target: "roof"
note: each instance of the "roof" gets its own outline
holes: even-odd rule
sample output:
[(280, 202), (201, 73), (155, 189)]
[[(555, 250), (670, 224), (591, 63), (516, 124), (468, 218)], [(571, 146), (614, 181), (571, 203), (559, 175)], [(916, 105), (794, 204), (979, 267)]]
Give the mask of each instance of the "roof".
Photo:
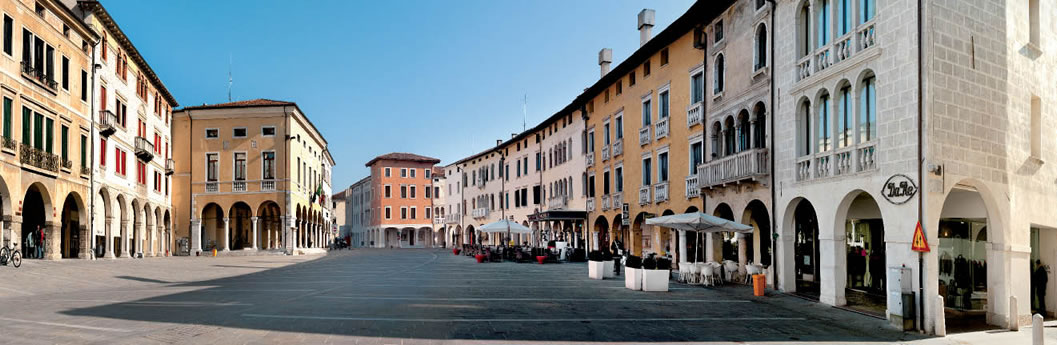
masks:
[(377, 161), (384, 160), (403, 161), (427, 163), (437, 164), (441, 161), (435, 158), (418, 155), (418, 154), (394, 152), (378, 156), (366, 163), (365, 166), (370, 166)]
[(653, 55), (677, 40), (696, 26), (708, 24), (720, 14), (733, 4), (735, 0), (698, 0), (689, 9), (658, 34), (649, 40), (632, 54), (576, 97), (566, 106), (537, 125), (496, 146), (455, 162), (454, 164), (460, 164), (499, 150), (504, 147), (517, 142), (546, 128), (554, 122), (576, 110), (581, 109), (595, 97), (618, 80), (623, 78)]
[(297, 105), (293, 102), (273, 100), (260, 98), (259, 99), (213, 104), (203, 104), (199, 106), (188, 106), (183, 108), (183, 110), (210, 109), (235, 108), (247, 107), (270, 106), (284, 106)]
[(105, 25), (107, 29), (115, 33), (115, 39), (127, 49), (130, 56), (146, 75), (149, 80), (156, 85), (157, 89), (170, 104), (174, 108), (179, 106), (179, 104), (167, 89), (136, 48), (101, 4), (95, 0), (80, 0), (77, 4), (90, 10), (99, 17), (100, 21)]
[(346, 198), (347, 190), (343, 190), (336, 193), (331, 196), (331, 199), (337, 201), (341, 201), (346, 200)]

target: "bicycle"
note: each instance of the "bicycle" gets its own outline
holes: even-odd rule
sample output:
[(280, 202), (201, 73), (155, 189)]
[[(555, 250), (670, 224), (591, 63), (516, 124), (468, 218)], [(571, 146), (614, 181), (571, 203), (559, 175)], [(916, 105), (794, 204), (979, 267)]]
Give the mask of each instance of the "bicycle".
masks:
[(20, 267), (21, 263), (21, 258), (22, 256), (20, 250), (18, 250), (16, 244), (14, 248), (10, 248), (6, 246), (0, 247), (0, 265), (7, 265), (9, 261), (16, 268)]

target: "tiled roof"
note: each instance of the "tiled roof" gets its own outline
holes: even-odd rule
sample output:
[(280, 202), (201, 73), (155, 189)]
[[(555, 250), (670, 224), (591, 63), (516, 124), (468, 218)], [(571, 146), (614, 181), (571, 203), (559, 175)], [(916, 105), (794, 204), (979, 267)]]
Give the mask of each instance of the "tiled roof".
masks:
[(252, 99), (254, 100), (239, 101), (215, 104), (205, 104), (198, 106), (189, 106), (182, 109), (207, 109), (230, 108), (246, 107), (267, 106), (297, 105), (293, 102), (272, 100), (268, 99)]
[(377, 161), (382, 160), (387, 160), (404, 161), (428, 163), (436, 164), (440, 162), (440, 160), (435, 158), (418, 155), (417, 154), (407, 153), (394, 152), (378, 156), (371, 160), (364, 165), (370, 166)]

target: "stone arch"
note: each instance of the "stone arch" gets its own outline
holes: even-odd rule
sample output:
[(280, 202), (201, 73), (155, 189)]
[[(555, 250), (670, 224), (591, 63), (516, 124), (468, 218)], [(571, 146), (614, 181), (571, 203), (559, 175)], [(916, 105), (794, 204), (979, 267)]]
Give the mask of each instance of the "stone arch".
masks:
[[(54, 232), (58, 231), (54, 217), (54, 209), (51, 194), (43, 183), (36, 182), (26, 187), (21, 204), (22, 226), (19, 236), (24, 253), (26, 258), (44, 258), (55, 259), (62, 258), (55, 243), (59, 237)], [(43, 231), (44, 245), (40, 245)]]
[(115, 226), (118, 227), (114, 238), (107, 240), (113, 242), (112, 247), (117, 253), (117, 257), (129, 257), (129, 228), (131, 225), (131, 208), (125, 195), (118, 193), (115, 199), (116, 203), (115, 208), (118, 213)]
[(767, 266), (771, 265), (774, 258), (773, 254), (772, 237), (773, 232), (771, 228), (770, 216), (766, 204), (758, 199), (754, 199), (747, 204), (741, 216), (741, 223), (752, 226), (753, 230), (752, 234), (746, 237), (746, 261), (761, 264)]
[(112, 198), (108, 189), (102, 186), (93, 196), (95, 203), (95, 208), (91, 221), (95, 229), (101, 229), (102, 236), (91, 234), (90, 238), (91, 242), (90, 247), (98, 248), (93, 255), (100, 257), (104, 256), (113, 257), (112, 238), (115, 219), (113, 208), (115, 203)]
[(736, 141), (736, 123), (734, 118), (732, 115), (728, 115), (724, 120), (723, 133), (723, 155), (727, 156), (735, 154), (737, 152)]
[(863, 190), (856, 189), (846, 194), (838, 204), (834, 215), (833, 234), (834, 243), (838, 248), (834, 249), (835, 253), (845, 253), (845, 256), (837, 255), (834, 264), (833, 291), (835, 305), (849, 304), (871, 305), (882, 310), (887, 309), (883, 302), (887, 300), (885, 287), (886, 275), (886, 243), (883, 218), (883, 210), (873, 195)]
[(645, 254), (644, 250), (650, 246), (650, 239), (643, 236), (644, 231), (643, 227), (645, 224), (646, 212), (639, 212), (635, 217), (631, 225), (630, 235), (630, 239), (625, 245), (629, 247), (633, 255), (637, 255), (641, 256)]
[(220, 205), (216, 203), (210, 202), (203, 207), (200, 219), (201, 223), (201, 235), (202, 249), (208, 251), (213, 249), (222, 250), (227, 244), (223, 233), (225, 225), (224, 220), (226, 214)]
[(753, 139), (753, 146), (756, 148), (763, 148), (767, 147), (766, 136), (767, 138), (767, 107), (763, 101), (759, 101), (752, 107)]
[[(7, 222), (14, 214), (14, 203), (11, 192), (6, 180), (0, 176), (0, 216)], [(23, 192), (22, 196), (26, 195)]]
[(792, 267), (782, 268), (788, 281), (794, 281), (793, 287), (786, 289), (817, 300), (820, 295), (819, 249), (818, 220), (815, 209), (811, 202), (802, 197), (797, 197), (791, 200), (784, 213), (783, 229), (788, 229), (785, 235), (792, 238), (791, 243), (783, 243), (784, 254), (782, 262), (793, 262)]
[[(925, 224), (926, 236), (937, 239), (930, 243), (940, 267), (948, 266), (949, 270), (938, 272), (938, 279), (928, 284), (938, 283), (937, 290), (945, 299), (945, 308), (959, 311), (945, 313), (948, 320), (969, 323), (984, 323), (1005, 326), (1009, 324), (1009, 296), (1017, 296), (1019, 310), (1031, 309), (1031, 295), (1020, 295), (1028, 291), (1027, 287), (1019, 289), (1006, 283), (1012, 277), (1026, 277), (1030, 275), (1029, 269), (1034, 268), (1034, 263), (1025, 262), (1024, 266), (1009, 265), (1014, 259), (1008, 248), (1013, 245), (1005, 227), (1007, 220), (996, 200), (1003, 200), (985, 183), (973, 178), (965, 178), (945, 188), (942, 206), (938, 215), (927, 220), (936, 234), (930, 235)], [(981, 264), (983, 272), (978, 269), (971, 269), (959, 274), (959, 265), (953, 260), (960, 256), (971, 265)], [(961, 298), (953, 293), (959, 284), (971, 287), (973, 298)], [(982, 302), (977, 296), (986, 296)]]
[(604, 215), (599, 215), (593, 223), (593, 232), (596, 232), (593, 236), (594, 247), (593, 250), (598, 250), (602, 248), (608, 248), (609, 244), (612, 240), (611, 235), (609, 232), (609, 225), (608, 221)]
[(164, 209), (163, 218), (164, 229), (164, 233), (162, 237), (164, 244), (162, 248), (166, 256), (170, 256), (172, 252), (173, 239), (172, 238), (172, 221), (171, 214), (169, 209)]
[(79, 194), (75, 192), (70, 192), (64, 200), (61, 212), (61, 218), (59, 226), (59, 245), (58, 247), (61, 258), (69, 258), (88, 257), (87, 244), (90, 239), (87, 232), (88, 226), (88, 210), (85, 206), (84, 202)]
[(283, 227), (282, 220), (283, 211), (279, 203), (272, 200), (264, 200), (257, 208), (256, 216), (258, 224), (257, 238), (255, 242), (257, 248), (264, 249), (276, 249), (280, 247), (281, 236)]
[(234, 250), (248, 249), (252, 247), (252, 225), (251, 218), (254, 217), (254, 210), (245, 202), (239, 201), (232, 204), (228, 210), (229, 228), (228, 235), (229, 249)]

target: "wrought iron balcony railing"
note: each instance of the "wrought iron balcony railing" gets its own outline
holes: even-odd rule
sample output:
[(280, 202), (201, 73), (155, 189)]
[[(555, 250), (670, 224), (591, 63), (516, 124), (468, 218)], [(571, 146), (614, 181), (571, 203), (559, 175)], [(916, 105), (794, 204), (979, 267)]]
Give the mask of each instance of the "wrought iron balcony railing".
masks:
[(24, 143), (22, 143), (20, 147), (20, 163), (27, 164), (38, 168), (56, 172), (59, 170), (60, 162), (59, 156), (33, 147)]
[(100, 134), (105, 137), (108, 137), (114, 133), (120, 124), (120, 122), (116, 114), (108, 110), (99, 110), (99, 118), (97, 124), (99, 128)]
[(137, 136), (135, 139), (135, 152), (136, 156), (142, 160), (147, 162), (151, 161), (154, 157), (154, 145), (150, 141), (143, 137)]

